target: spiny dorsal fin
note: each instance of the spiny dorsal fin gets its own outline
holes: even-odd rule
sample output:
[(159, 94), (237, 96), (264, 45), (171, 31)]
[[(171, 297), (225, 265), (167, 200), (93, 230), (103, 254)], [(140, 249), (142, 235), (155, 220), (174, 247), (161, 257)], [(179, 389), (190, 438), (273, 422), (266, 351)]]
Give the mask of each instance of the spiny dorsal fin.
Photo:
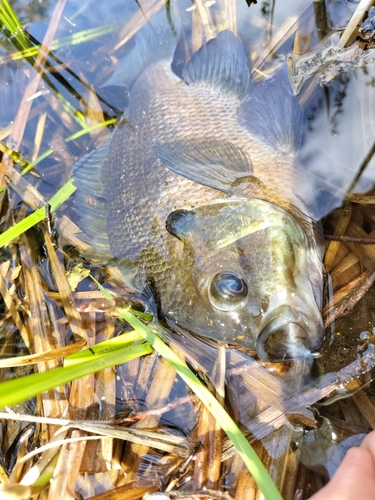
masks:
[(172, 62), (173, 57), (179, 36), (175, 29), (174, 25), (171, 25), (164, 8), (160, 10), (156, 15), (149, 19), (146, 25), (136, 34), (134, 47), (125, 57), (118, 62), (111, 77), (101, 86), (124, 86), (129, 90), (136, 79), (150, 64), (159, 60), (168, 60)]
[(291, 153), (299, 149), (302, 140), (303, 130), (303, 111), (297, 102), (290, 85), (286, 63), (281, 68), (275, 71), (270, 77), (263, 80), (248, 94), (240, 106), (237, 113), (239, 123), (245, 127), (253, 134), (258, 137), (274, 149), (282, 153), (287, 154)]
[(253, 85), (247, 64), (247, 58), (243, 46), (230, 30), (226, 30), (218, 33), (216, 37), (205, 44), (195, 53), (184, 69), (182, 75), (186, 82), (191, 85), (196, 85), (209, 86), (220, 89), (223, 93), (229, 93), (237, 95), (240, 100), (249, 92)]

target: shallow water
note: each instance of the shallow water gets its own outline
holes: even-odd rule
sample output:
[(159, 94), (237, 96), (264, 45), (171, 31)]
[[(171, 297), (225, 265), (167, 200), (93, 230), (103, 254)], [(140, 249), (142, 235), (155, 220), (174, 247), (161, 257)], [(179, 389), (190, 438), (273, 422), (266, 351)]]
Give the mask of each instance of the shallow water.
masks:
[[(59, 61), (51, 60), (61, 78), (57, 79), (53, 73), (48, 73), (49, 81), (43, 81), (30, 99), (32, 104), (22, 141), (14, 147), (30, 162), (51, 148), (54, 152), (38, 164), (34, 173), (27, 174), (26, 179), (48, 198), (69, 178), (74, 161), (99, 145), (109, 135), (106, 130), (85, 135), (68, 143), (63, 141), (82, 128), (81, 112), (87, 125), (120, 115), (127, 105), (127, 94), (121, 86), (103, 87), (116, 65), (132, 47), (132, 40), (115, 51), (122, 27), (131, 27), (131, 19), (139, 10), (138, 2), (80, 2), (68, 1), (53, 39), (59, 39), (91, 28), (108, 26), (112, 32), (84, 43), (66, 45), (52, 51)], [(371, 62), (360, 68), (349, 62), (331, 82), (316, 86), (310, 96), (306, 90), (311, 80), (300, 90), (299, 99), (304, 103), (305, 115), (304, 137), (299, 157), (305, 176), (313, 190), (321, 216), (325, 217), (324, 228), (329, 235), (334, 231), (342, 213), (334, 210), (340, 208), (349, 189), (351, 193), (372, 193), (375, 180), (374, 161), (372, 153), (375, 136), (374, 111), (375, 101), (373, 81), (375, 71)], [(236, 2), (238, 32), (252, 65), (256, 64), (255, 78), (295, 49), (295, 36), (292, 31), (259, 66), (259, 57), (270, 43), (287, 30), (283, 26), (294, 16), (302, 16), (298, 32), (309, 40), (309, 53), (321, 50), (321, 37), (345, 26), (356, 6), (356, 2), (326, 1), (326, 21), (319, 24), (320, 32), (316, 27), (319, 16), (310, 2), (288, 1), (261, 2), (248, 8), (244, 0)], [(354, 309), (350, 316), (333, 322), (328, 328), (325, 342), (312, 372), (318, 374), (337, 371), (356, 359), (360, 333), (373, 333), (375, 322), (373, 310), (373, 293), (371, 289)], [(1, 96), (0, 127), (5, 128), (14, 123), (27, 85), (36, 73), (27, 60), (9, 61), (14, 51), (11, 41), (3, 39), (0, 48), (0, 87)], [(227, 375), (228, 403), (241, 422), (261, 438), (264, 428), (252, 428), (252, 415), (247, 409), (259, 406), (250, 390), (253, 379), (234, 370), (250, 360), (235, 352), (227, 355), (232, 372)], [(374, 265), (375, 257), (369, 247), (341, 245), (334, 259), (329, 264), (334, 292)], [(145, 400), (149, 385), (136, 382), (139, 367), (134, 364), (118, 369), (117, 376), (129, 381), (117, 388), (116, 412), (128, 407), (139, 410), (151, 405)], [(46, 32), (54, 6), (51, 2), (11, 2), (30, 35), (41, 42)], [(338, 401), (331, 411), (322, 406), (321, 413), (338, 427), (345, 427), (341, 438), (369, 430), (368, 422), (357, 414), (363, 407), (358, 399), (352, 405)], [(349, 235), (358, 237), (373, 236), (375, 215), (370, 205), (353, 204)], [(168, 425), (172, 419), (189, 435), (195, 423), (194, 409), (188, 406), (166, 415), (162, 423)], [(217, 355), (214, 347), (204, 347), (203, 356), (211, 356), (212, 361), (200, 360), (199, 346), (189, 345), (188, 349), (195, 353), (196, 358), (210, 372)], [(45, 260), (40, 233), (34, 232), (35, 259), (42, 268)], [(168, 402), (185, 395), (185, 386), (180, 382), (171, 382), (172, 392)], [(294, 370), (277, 387), (282, 396), (292, 389)], [(190, 31), (191, 14), (185, 11), (192, 4), (179, 2), (180, 12)], [(274, 452), (274, 443), (263, 442), (273, 460), (285, 454), (285, 448)], [(2, 142), (13, 148), (16, 130), (2, 136)], [(11, 355), (18, 337), (14, 336), (11, 343), (4, 341), (6, 356)], [(160, 367), (152, 362), (141, 368), (145, 374), (155, 373)], [(113, 416), (113, 407), (107, 411), (98, 407), (93, 410), (94, 415)], [(2, 324), (3, 338), (14, 331), (5, 318)], [(53, 292), (53, 281), (45, 267), (44, 281)], [(19, 207), (21, 198), (11, 191), (11, 204)], [(141, 2), (144, 12), (139, 22), (146, 22), (148, 2)], [(217, 2), (210, 9), (214, 20), (220, 11)], [(74, 216), (67, 204), (59, 213)], [(91, 94), (80, 81), (87, 82), (96, 92)], [(72, 254), (66, 264), (71, 267), (77, 258)], [(352, 189), (352, 185), (365, 161), (365, 167)], [(85, 280), (78, 290), (86, 290), (90, 285)], [(372, 387), (365, 397), (372, 403)], [(327, 285), (326, 301), (333, 294)], [(227, 487), (234, 492), (234, 487), (228, 479)], [(55, 316), (64, 318), (60, 308)], [(69, 111), (65, 103), (70, 103), (74, 111)], [(60, 100), (54, 97), (57, 91), (61, 94)], [(43, 133), (38, 137), (38, 124)], [(348, 261), (341, 271), (339, 265)], [(99, 336), (101, 330), (100, 324), (96, 330)], [(68, 338), (70, 333), (68, 328), (64, 333)], [(287, 446), (290, 435), (284, 438)], [(155, 474), (164, 475), (164, 470)], [(60, 306), (49, 305), (50, 309)]]

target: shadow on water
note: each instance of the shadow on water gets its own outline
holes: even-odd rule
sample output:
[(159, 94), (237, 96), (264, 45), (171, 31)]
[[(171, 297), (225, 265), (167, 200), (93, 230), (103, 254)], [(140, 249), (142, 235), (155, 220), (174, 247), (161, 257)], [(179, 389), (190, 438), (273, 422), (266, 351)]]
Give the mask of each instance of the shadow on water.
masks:
[[(292, 85), (305, 113), (303, 141), (298, 156), (302, 172), (318, 208), (326, 237), (324, 313), (326, 335), (312, 366), (306, 362), (271, 363), (255, 360), (255, 350), (221, 348), (217, 342), (195, 337), (164, 317), (164, 335), (227, 407), (267, 467), (285, 499), (293, 498), (296, 491), (305, 499), (325, 484), (347, 450), (375, 426), (373, 372), (375, 247), (367, 243), (375, 238), (374, 144), (375, 139), (374, 38), (367, 32), (346, 49), (337, 50), (335, 35), (346, 26), (357, 5), (353, 2), (258, 1), (170, 2), (144, 0), (131, 2), (57, 1), (63, 9), (52, 37), (52, 49), (42, 57), (32, 50), (43, 42), (56, 19), (55, 2), (16, 0), (11, 5), (22, 24), (30, 52), (24, 53), (3, 25), (0, 43), (0, 138), (2, 187), (11, 186), (1, 194), (0, 221), (2, 232), (45, 202), (70, 178), (75, 161), (104, 143), (115, 126), (125, 127), (132, 89), (119, 84), (128, 64), (136, 72), (138, 62), (131, 59), (135, 34), (145, 26), (157, 35), (157, 11), (166, 8), (165, 18), (178, 45), (174, 69), (178, 76), (193, 53), (219, 30), (228, 28), (238, 35), (244, 46), (256, 83), (287, 59)], [(228, 492), (234, 498), (248, 498), (255, 486), (230, 442), (168, 364), (154, 353), (55, 389), (14, 411), (38, 416), (104, 420), (118, 425), (157, 430), (161, 435), (183, 440), (185, 451), (161, 451), (147, 445), (109, 438), (74, 448), (80, 467), (67, 467), (62, 454), (56, 469), (85, 499), (111, 488), (139, 488), (139, 498), (156, 484), (158, 488), (183, 488), (200, 491), (204, 487)], [(77, 225), (77, 216), (68, 202), (58, 212), (50, 230), (44, 221), (1, 250), (0, 358), (50, 351), (84, 337), (89, 346), (122, 333), (126, 327), (114, 314), (114, 306), (89, 307), (101, 297), (88, 272), (124, 300), (135, 297), (124, 287), (119, 273), (96, 258), (81, 257), (88, 247)], [(3, 422), (0, 456), (0, 476), (10, 474), (16, 459), (51, 438), (58, 427), (38, 424), (11, 425)], [(0, 381), (29, 374), (31, 367), (1, 368)], [(35, 365), (42, 372), (61, 365), (61, 358)], [(55, 266), (64, 264), (69, 282), (60, 283)], [(135, 308), (142, 313), (145, 300), (137, 294)], [(98, 202), (89, 192), (83, 195), (90, 206)], [(93, 232), (100, 233), (102, 225), (98, 219)], [(276, 171), (269, 183), (279, 185)], [(102, 122), (109, 127), (89, 128)], [(54, 488), (64, 487), (58, 479)], [(19, 175), (25, 166), (29, 173)], [(57, 492), (51, 488), (49, 499)]]

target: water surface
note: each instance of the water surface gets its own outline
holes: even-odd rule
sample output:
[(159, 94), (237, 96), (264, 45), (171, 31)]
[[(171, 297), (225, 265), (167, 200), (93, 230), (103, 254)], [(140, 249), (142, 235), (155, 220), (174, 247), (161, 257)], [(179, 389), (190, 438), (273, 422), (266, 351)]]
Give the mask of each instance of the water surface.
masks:
[[(120, 120), (128, 101), (127, 91), (118, 85), (104, 86), (117, 64), (131, 49), (134, 43), (131, 34), (148, 21), (150, 2), (77, 2), (67, 1), (53, 39), (65, 42), (53, 50), (48, 60), (52, 67), (33, 94), (27, 97), (31, 103), (24, 134), (18, 145), (12, 123), (20, 123), (17, 117), (27, 86), (36, 74), (32, 60), (18, 59), (11, 39), (2, 38), (0, 48), (1, 142), (20, 152), (25, 159), (37, 163), (36, 168), (24, 177), (47, 199), (71, 176), (71, 167), (77, 159), (101, 144), (109, 134), (108, 129), (91, 132), (69, 142), (64, 141), (87, 125), (111, 119)], [(324, 66), (320, 73), (324, 75), (308, 93), (312, 78), (299, 90), (298, 96), (305, 109), (304, 137), (299, 157), (304, 174), (313, 191), (326, 234), (332, 234), (345, 214), (341, 207), (352, 212), (344, 234), (354, 237), (375, 237), (375, 219), (374, 204), (351, 203), (349, 194), (363, 193), (372, 196), (375, 179), (374, 163), (375, 123), (374, 69), (370, 52), (369, 62), (362, 65), (347, 62), (340, 72), (334, 64), (331, 81)], [(296, 39), (300, 36), (303, 55), (310, 56), (321, 51), (329, 36), (346, 25), (356, 6), (356, 2), (326, 1), (325, 8), (319, 11), (324, 2), (307, 2), (289, 1), (261, 2), (248, 8), (244, 0), (238, 0), (229, 8), (235, 17), (230, 24), (244, 44), (255, 80), (289, 56), (296, 62), (300, 60)], [(357, 358), (357, 348), (375, 329), (372, 288), (348, 316), (331, 322), (327, 329), (325, 342), (313, 368), (314, 376), (342, 369)], [(325, 301), (332, 300), (332, 293), (350, 284), (375, 264), (373, 247), (343, 242), (326, 264), (328, 272)], [(94, 407), (93, 415), (108, 417), (129, 407), (138, 411), (153, 405), (146, 401), (149, 387), (137, 380), (138, 369), (153, 375), (161, 367), (154, 361), (139, 366), (120, 367), (117, 373), (120, 382), (112, 394), (111, 404)], [(359, 398), (344, 402), (340, 400), (331, 407), (319, 407), (320, 415), (328, 424), (332, 436), (340, 428), (339, 440), (370, 430), (369, 423), (360, 414), (364, 404)], [(34, 43), (43, 41), (56, 4), (47, 1), (17, 2), (11, 4)], [(251, 428), (252, 415), (247, 409), (257, 404), (249, 386), (252, 381), (235, 371), (227, 374), (228, 403), (241, 423)], [(64, 325), (64, 312), (53, 296), (56, 288), (50, 273), (41, 230), (35, 230), (31, 235), (32, 256), (42, 276), (41, 282), (47, 291), (48, 316)], [(195, 32), (197, 10), (194, 3), (180, 1), (177, 8), (168, 4), (170, 23), (176, 23), (178, 10), (191, 51), (201, 36)], [(1, 333), (5, 356), (13, 355), (17, 346), (25, 347), (4, 307)], [(190, 435), (195, 423), (194, 409), (185, 407), (164, 416), (163, 424), (175, 425)], [(9, 202), (5, 198), (2, 206), (3, 226), (10, 224), (9, 208), (15, 209), (15, 216), (27, 206), (21, 204), (21, 196), (10, 190)], [(121, 326), (110, 319), (86, 317), (87, 326), (95, 323), (97, 336), (121, 331)], [(217, 348), (205, 347), (203, 353), (206, 359), (200, 359), (199, 346), (188, 345), (200, 363), (213, 368)], [(81, 44), (66, 38), (94, 28), (105, 28), (106, 33)], [(250, 362), (244, 353), (233, 352), (227, 356), (232, 371)], [(276, 452), (272, 436), (262, 443), (274, 461), (285, 455), (285, 449)], [(171, 382), (169, 401), (187, 394), (181, 381)], [(27, 316), (27, 294), (16, 277), (21, 314)], [(61, 258), (69, 269), (80, 260), (71, 248)], [(209, 9), (214, 23), (220, 24), (221, 3), (217, 1)], [(292, 369), (285, 383), (289, 391), (298, 375)], [(302, 439), (302, 422), (298, 419), (293, 439)], [(68, 203), (57, 216), (75, 217)], [(78, 291), (86, 291), (94, 286), (87, 279), (79, 285)], [(366, 395), (368, 404), (372, 403), (373, 389), (371, 384)], [(4, 250), (3, 262), (17, 255)], [(64, 326), (61, 336), (68, 339), (71, 329)], [(345, 293), (351, 296), (361, 292), (354, 286)], [(105, 380), (97, 378), (94, 386), (103, 388)], [(144, 467), (157, 458), (151, 455), (145, 459)], [(38, 157), (51, 149), (51, 154), (39, 162)], [(236, 491), (227, 474), (228, 490)], [(87, 485), (81, 485), (81, 491), (88, 497)], [(164, 476), (165, 470), (158, 469), (154, 475)], [(101, 270), (95, 270), (97, 278), (104, 278)], [(282, 379), (280, 393), (287, 390)], [(124, 36), (128, 36), (128, 43), (120, 44)], [(305, 462), (315, 465), (314, 458)], [(284, 442), (291, 442), (288, 434)]]

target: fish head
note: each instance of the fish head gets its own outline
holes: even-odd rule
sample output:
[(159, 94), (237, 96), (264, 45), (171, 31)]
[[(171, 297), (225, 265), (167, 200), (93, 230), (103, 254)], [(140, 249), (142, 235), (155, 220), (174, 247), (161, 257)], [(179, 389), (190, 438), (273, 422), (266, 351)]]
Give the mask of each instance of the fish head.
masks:
[[(300, 359), (311, 356), (311, 351), (319, 347), (323, 336), (322, 318), (319, 307), (320, 290), (316, 289), (315, 283), (321, 283), (321, 265), (315, 251), (300, 224), (283, 209), (271, 203), (258, 199), (230, 199), (197, 208), (193, 211), (179, 210), (170, 214), (167, 221), (167, 230), (182, 241), (182, 246), (166, 303), (173, 304), (166, 313), (177, 323), (199, 335), (230, 344), (237, 344), (248, 349), (256, 349), (260, 358), (274, 361)], [(183, 296), (184, 307), (176, 305), (177, 297)]]

